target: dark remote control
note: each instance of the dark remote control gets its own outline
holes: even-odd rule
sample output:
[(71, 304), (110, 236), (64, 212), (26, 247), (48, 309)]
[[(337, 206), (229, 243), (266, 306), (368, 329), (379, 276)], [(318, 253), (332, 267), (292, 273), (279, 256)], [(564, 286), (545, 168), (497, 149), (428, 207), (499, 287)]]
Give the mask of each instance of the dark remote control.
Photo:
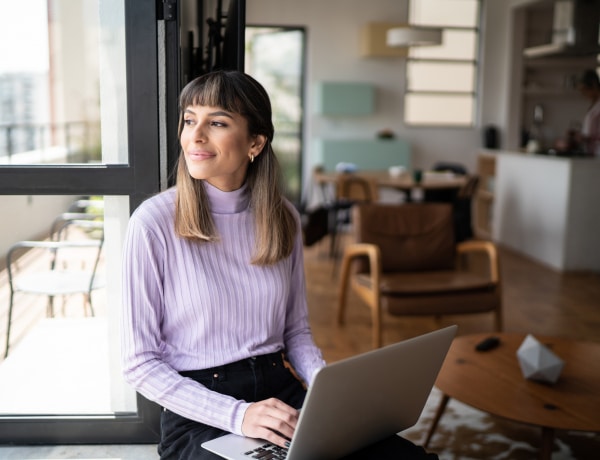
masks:
[(500, 341), (498, 337), (491, 336), (478, 343), (476, 346), (476, 350), (479, 351), (488, 351), (493, 349), (497, 347), (500, 343)]

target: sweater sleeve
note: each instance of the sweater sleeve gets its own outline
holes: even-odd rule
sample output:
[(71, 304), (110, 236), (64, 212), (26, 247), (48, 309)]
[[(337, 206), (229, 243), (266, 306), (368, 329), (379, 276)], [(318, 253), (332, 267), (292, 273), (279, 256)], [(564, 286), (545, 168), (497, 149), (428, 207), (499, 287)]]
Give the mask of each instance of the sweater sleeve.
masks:
[(132, 387), (144, 396), (160, 405), (189, 419), (241, 435), (241, 427), (244, 415), (249, 403), (212, 391), (191, 379), (183, 377), (171, 366), (162, 359), (163, 344), (161, 340), (161, 321), (163, 314), (162, 291), (164, 272), (163, 260), (165, 251), (159, 237), (152, 233), (134, 216), (130, 221), (125, 242), (123, 265), (124, 269), (123, 284), (123, 308), (121, 333), (123, 370), (125, 379)]
[(306, 293), (306, 286), (304, 266), (302, 235), (300, 229), (300, 218), (295, 208), (293, 211), (296, 217), (298, 229), (294, 249), (292, 254), (290, 295), (288, 300), (284, 340), (288, 359), (298, 374), (306, 384), (310, 385), (316, 372), (325, 365), (321, 352), (314, 342), (309, 323)]

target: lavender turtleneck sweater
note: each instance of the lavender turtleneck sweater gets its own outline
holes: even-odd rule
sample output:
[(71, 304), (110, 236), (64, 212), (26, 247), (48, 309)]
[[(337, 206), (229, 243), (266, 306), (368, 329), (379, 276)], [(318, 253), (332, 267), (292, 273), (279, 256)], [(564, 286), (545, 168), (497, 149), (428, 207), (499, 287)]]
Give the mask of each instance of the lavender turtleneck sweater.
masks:
[(248, 403), (212, 391), (191, 379), (180, 376), (178, 371), (210, 368), (253, 356), (285, 350), (291, 363), (302, 379), (310, 383), (315, 372), (325, 364), (313, 341), (308, 321), (301, 234), (297, 234), (295, 247), (290, 257), (272, 266), (259, 266), (250, 264), (254, 248), (254, 224), (246, 186), (234, 192), (224, 192), (205, 183), (220, 241), (210, 243), (198, 243), (179, 238), (174, 231), (174, 213), (176, 190), (172, 188), (145, 201), (131, 216), (125, 240), (122, 330), (122, 353), (125, 380), (141, 394), (166, 408), (187, 418), (239, 434)]

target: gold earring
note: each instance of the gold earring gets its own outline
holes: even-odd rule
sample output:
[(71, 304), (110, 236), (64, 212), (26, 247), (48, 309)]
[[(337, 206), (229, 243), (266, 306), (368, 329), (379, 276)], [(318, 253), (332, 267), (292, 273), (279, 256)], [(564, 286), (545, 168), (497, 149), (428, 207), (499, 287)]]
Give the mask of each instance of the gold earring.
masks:
[(254, 159), (254, 155), (252, 154), (250, 154), (250, 163), (253, 163)]

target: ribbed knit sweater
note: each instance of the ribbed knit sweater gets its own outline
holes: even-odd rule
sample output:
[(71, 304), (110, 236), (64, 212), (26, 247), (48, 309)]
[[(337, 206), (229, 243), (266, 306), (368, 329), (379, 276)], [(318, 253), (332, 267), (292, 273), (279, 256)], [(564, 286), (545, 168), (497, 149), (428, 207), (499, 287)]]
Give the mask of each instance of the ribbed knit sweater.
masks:
[[(249, 204), (249, 194), (245, 186), (235, 192), (224, 192), (205, 183), (212, 213), (220, 239), (216, 242), (192, 242), (177, 236), (174, 231), (175, 187), (145, 201), (132, 215), (128, 227), (124, 250), (123, 307), (121, 332), (124, 374), (126, 380), (135, 390), (164, 407), (187, 418), (239, 434), (245, 411), (250, 403), (217, 393), (188, 378), (182, 377), (177, 371), (206, 369), (250, 357), (285, 350), (292, 366), (306, 383), (310, 383), (315, 372), (325, 364), (313, 341), (308, 321), (301, 233), (297, 233), (295, 247), (290, 257), (271, 266), (259, 266), (250, 264), (254, 249), (254, 219)], [(288, 204), (295, 214), (299, 225), (299, 217), (292, 205)]]

